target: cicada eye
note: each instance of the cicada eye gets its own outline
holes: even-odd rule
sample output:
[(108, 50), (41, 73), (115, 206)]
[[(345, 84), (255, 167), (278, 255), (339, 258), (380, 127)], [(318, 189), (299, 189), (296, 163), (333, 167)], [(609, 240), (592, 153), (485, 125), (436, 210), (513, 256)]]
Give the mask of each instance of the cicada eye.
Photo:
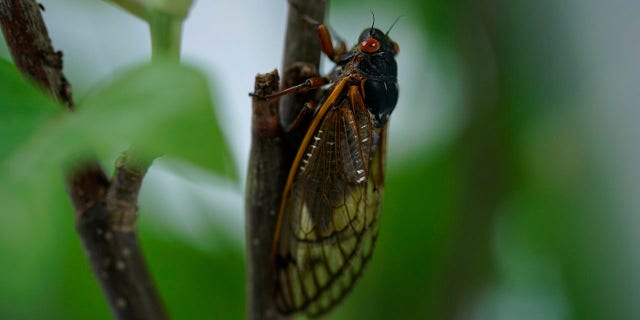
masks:
[(394, 55), (398, 55), (400, 50), (399, 45), (396, 43), (398, 42), (392, 41), (394, 51)]
[(380, 44), (379, 41), (373, 38), (369, 38), (364, 40), (360, 43), (360, 48), (362, 52), (369, 53), (373, 53), (377, 52), (380, 48)]

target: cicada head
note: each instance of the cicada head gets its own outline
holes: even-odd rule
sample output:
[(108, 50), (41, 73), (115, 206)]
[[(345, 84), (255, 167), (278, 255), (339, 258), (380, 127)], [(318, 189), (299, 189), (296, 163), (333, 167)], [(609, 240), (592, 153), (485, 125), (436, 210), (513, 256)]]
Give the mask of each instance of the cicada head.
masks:
[(367, 108), (373, 117), (375, 127), (381, 127), (385, 125), (397, 102), (399, 89), (397, 81), (397, 66), (395, 58), (399, 51), (399, 46), (386, 34), (378, 29), (372, 27), (364, 30), (359, 37), (359, 43), (354, 49), (359, 57), (356, 69), (365, 79), (362, 86), (364, 100)]

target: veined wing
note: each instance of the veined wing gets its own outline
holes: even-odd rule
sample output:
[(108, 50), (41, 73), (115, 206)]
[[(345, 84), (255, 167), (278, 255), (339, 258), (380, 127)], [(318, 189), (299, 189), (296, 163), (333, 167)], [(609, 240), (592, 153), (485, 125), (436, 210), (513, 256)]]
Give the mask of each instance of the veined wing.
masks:
[(348, 87), (348, 94), (339, 94), (338, 90), (344, 89), (346, 82), (343, 78), (336, 86), (319, 111), (301, 145), (285, 189), (280, 215), (279, 235), (274, 244), (274, 260), (275, 302), (282, 313), (302, 311), (311, 316), (318, 315), (328, 310), (342, 299), (360, 275), (364, 266), (371, 257), (377, 235), (383, 187), (384, 159), (386, 144), (386, 126), (375, 130), (357, 86)]

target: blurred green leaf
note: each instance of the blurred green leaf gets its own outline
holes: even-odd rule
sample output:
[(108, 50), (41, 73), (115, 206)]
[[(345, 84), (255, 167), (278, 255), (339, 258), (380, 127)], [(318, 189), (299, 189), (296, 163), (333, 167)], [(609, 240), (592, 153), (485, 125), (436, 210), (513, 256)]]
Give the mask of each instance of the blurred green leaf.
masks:
[[(23, 251), (29, 252), (27, 259), (32, 262), (41, 260), (35, 258), (38, 252), (43, 253), (42, 248), (37, 244), (42, 238), (33, 236), (32, 232), (42, 235), (46, 235), (49, 227), (45, 218), (37, 215), (52, 209), (53, 193), (57, 189), (53, 177), (59, 177), (58, 172), (41, 179), (33, 188), (25, 188), (25, 184), (19, 183), (27, 177), (12, 174), (10, 165), (12, 158), (47, 122), (57, 119), (64, 113), (63, 108), (23, 77), (14, 65), (0, 58), (0, 137), (0, 193), (1, 213), (12, 216), (0, 229), (2, 243), (10, 245), (0, 251), (11, 257), (21, 256)], [(11, 282), (0, 281), (3, 285), (11, 288), (11, 284), (16, 284), (15, 288), (32, 288), (21, 279), (12, 277)], [(38, 263), (31, 263), (27, 266), (20, 265), (26, 260), (17, 258), (10, 264), (19, 270), (29, 270), (35, 267)], [(57, 180), (58, 189), (63, 185)], [(17, 243), (22, 245), (19, 247), (12, 246)], [(31, 232), (23, 232), (28, 228)]]
[(78, 129), (93, 135), (94, 143), (108, 148), (119, 146), (124, 141), (134, 141), (135, 149), (152, 154), (165, 154), (178, 157), (210, 170), (228, 178), (236, 179), (232, 158), (228, 147), (216, 120), (207, 82), (203, 74), (191, 67), (169, 63), (161, 63), (138, 67), (121, 76), (102, 89), (88, 96), (81, 104), (80, 108), (84, 119), (77, 119)]
[(41, 91), (27, 81), (19, 72), (14, 65), (4, 59), (0, 59), (0, 138), (0, 161), (5, 161), (9, 155), (33, 133), (41, 124), (62, 112), (63, 109)]
[(232, 179), (236, 179), (235, 172), (228, 147), (216, 122), (207, 84), (203, 75), (192, 68), (174, 64), (155, 64), (138, 67), (114, 79), (104, 87), (90, 95), (80, 103), (77, 113), (64, 115), (40, 127), (38, 131), (10, 160), (6, 169), (17, 180), (23, 177), (38, 179), (67, 165), (72, 161), (95, 152), (102, 156), (107, 157), (122, 151), (131, 143), (140, 155), (149, 157), (166, 154), (177, 157)]
[(165, 232), (157, 232), (157, 229), (145, 228), (144, 222), (141, 227), (146, 236), (142, 241), (149, 265), (159, 291), (167, 305), (168, 312), (174, 319), (245, 319), (245, 264), (242, 251), (242, 247), (231, 243), (225, 238), (215, 234), (215, 226), (210, 231), (217, 244), (215, 252), (211, 253), (198, 250), (191, 245), (183, 242), (178, 238), (173, 238)]
[[(78, 281), (79, 274), (89, 273), (85, 257), (82, 266), (65, 264), (62, 258), (69, 251), (70, 243), (74, 243), (77, 251), (81, 256), (80, 245), (73, 228), (73, 216), (69, 201), (66, 197), (61, 177), (55, 181), (45, 181), (29, 190), (22, 188), (3, 188), (4, 180), (0, 180), (0, 215), (3, 221), (0, 226), (0, 319), (50, 319), (64, 314), (66, 319), (70, 319), (68, 307), (69, 299), (60, 298), (64, 303), (58, 303), (58, 290)], [(68, 270), (74, 274), (74, 278), (66, 281), (59, 275), (62, 270)], [(35, 199), (46, 198), (46, 201), (33, 201), (21, 202), (16, 199)], [(108, 314), (107, 308), (99, 309), (103, 314)], [(87, 281), (92, 281), (97, 288), (98, 285), (90, 276)]]

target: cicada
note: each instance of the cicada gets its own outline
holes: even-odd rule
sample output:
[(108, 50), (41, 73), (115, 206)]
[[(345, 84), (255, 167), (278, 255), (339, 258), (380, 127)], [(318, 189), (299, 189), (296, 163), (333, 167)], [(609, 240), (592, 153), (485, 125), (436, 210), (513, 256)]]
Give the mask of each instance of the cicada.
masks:
[(303, 312), (310, 316), (319, 315), (329, 310), (347, 294), (361, 275), (364, 267), (370, 259), (378, 233), (385, 172), (385, 157), (389, 119), (398, 99), (397, 65), (395, 59), (400, 47), (387, 34), (372, 25), (361, 33), (357, 44), (349, 51), (342, 45), (335, 48), (327, 27), (321, 24), (317, 28), (322, 50), (336, 65), (331, 75), (323, 78), (317, 77), (273, 95), (278, 96), (310, 88), (327, 86), (322, 98), (315, 104), (312, 118), (294, 159), (284, 188), (272, 250), (273, 290), (274, 300), (280, 312), (284, 314)]

